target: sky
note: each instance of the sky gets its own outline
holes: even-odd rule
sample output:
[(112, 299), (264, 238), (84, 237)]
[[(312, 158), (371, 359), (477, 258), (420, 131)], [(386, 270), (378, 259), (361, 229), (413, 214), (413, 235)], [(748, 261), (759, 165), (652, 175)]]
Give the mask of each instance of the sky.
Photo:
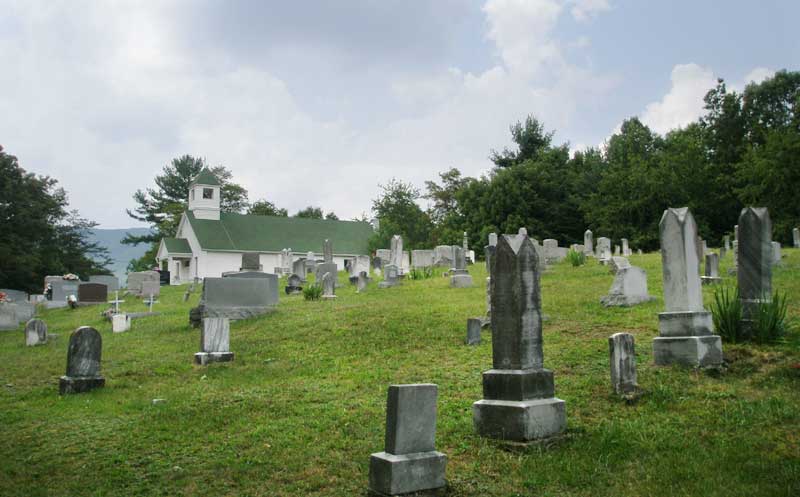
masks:
[(105, 229), (141, 226), (124, 212), (134, 207), (133, 192), (154, 186), (153, 179), (174, 157), (189, 154), (229, 168), (252, 200), (266, 199), (293, 213), (312, 204), (347, 220), (368, 213), (381, 185), (394, 178), (420, 186), (452, 167), (476, 177), (491, 170), (490, 152), (511, 146), (509, 126), (531, 114), (574, 150), (600, 145), (628, 118), (636, 116), (660, 134), (685, 125), (701, 116), (704, 95), (722, 77), (734, 90), (761, 81), (779, 69), (800, 70), (800, 39), (793, 28), (800, 15), (800, 1), (689, 0), (353, 0), (331, 1), (202, 0), (116, 1), (0, 0), (0, 144), (28, 171), (56, 178), (69, 194), (70, 206)]

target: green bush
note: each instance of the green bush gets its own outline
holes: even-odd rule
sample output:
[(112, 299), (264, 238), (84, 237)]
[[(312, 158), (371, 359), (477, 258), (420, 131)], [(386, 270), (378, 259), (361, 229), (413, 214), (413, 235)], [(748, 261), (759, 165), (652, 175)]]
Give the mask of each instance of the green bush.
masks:
[(320, 299), (323, 292), (321, 285), (316, 284), (311, 284), (303, 288), (303, 295), (305, 300), (309, 300), (314, 301)]
[(714, 294), (714, 301), (711, 306), (714, 327), (717, 334), (719, 334), (726, 343), (736, 343), (746, 340), (742, 324), (742, 307), (737, 288), (720, 287)]
[(412, 268), (408, 274), (408, 278), (412, 280), (419, 280), (428, 279), (433, 276), (433, 268), (428, 267), (426, 268)]
[(583, 252), (579, 252), (572, 249), (570, 249), (567, 254), (566, 260), (573, 266), (576, 267), (584, 265), (586, 261), (586, 256)]
[(762, 344), (767, 343), (774, 343), (780, 341), (786, 333), (790, 325), (787, 320), (787, 303), (785, 294), (781, 295), (776, 292), (771, 301), (762, 301), (758, 308), (758, 313), (754, 317), (752, 341)]

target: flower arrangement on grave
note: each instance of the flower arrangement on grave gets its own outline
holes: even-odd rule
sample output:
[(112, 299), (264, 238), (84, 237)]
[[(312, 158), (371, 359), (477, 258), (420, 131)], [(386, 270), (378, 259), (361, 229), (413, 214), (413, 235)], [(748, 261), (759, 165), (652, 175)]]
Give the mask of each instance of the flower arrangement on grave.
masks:
[(75, 281), (79, 280), (80, 278), (76, 275), (72, 273), (69, 273), (62, 276), (62, 277), (64, 280)]
[(7, 294), (4, 292), (0, 292), (0, 302), (8, 302)]

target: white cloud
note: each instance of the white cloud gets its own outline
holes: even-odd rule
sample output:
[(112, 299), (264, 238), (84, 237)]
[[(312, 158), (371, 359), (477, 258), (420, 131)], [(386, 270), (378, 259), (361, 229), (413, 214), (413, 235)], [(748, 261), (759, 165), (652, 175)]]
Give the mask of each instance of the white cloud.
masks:
[(704, 103), (703, 99), (706, 93), (716, 85), (717, 79), (711, 69), (702, 67), (693, 63), (674, 66), (671, 75), (671, 87), (668, 93), (659, 101), (648, 104), (641, 117), (642, 122), (658, 133), (663, 134), (673, 129), (684, 126), (702, 116)]
[(611, 6), (608, 0), (574, 0), (573, 5), (571, 9), (571, 13), (577, 22), (588, 22), (599, 14), (610, 10)]
[(751, 83), (760, 83), (774, 75), (775, 71), (767, 68), (761, 67), (757, 67), (751, 71), (745, 76), (744, 81), (744, 86)]

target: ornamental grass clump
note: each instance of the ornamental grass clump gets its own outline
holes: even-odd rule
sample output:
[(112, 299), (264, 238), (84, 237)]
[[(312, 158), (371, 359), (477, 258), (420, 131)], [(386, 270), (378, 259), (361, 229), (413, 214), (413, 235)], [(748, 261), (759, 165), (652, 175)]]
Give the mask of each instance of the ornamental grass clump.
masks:
[(578, 267), (584, 265), (586, 261), (586, 256), (584, 253), (571, 249), (570, 249), (567, 254), (566, 260), (574, 267)]
[(315, 301), (320, 299), (322, 295), (323, 291), (321, 285), (316, 284), (312, 284), (303, 288), (303, 295), (305, 300)]

